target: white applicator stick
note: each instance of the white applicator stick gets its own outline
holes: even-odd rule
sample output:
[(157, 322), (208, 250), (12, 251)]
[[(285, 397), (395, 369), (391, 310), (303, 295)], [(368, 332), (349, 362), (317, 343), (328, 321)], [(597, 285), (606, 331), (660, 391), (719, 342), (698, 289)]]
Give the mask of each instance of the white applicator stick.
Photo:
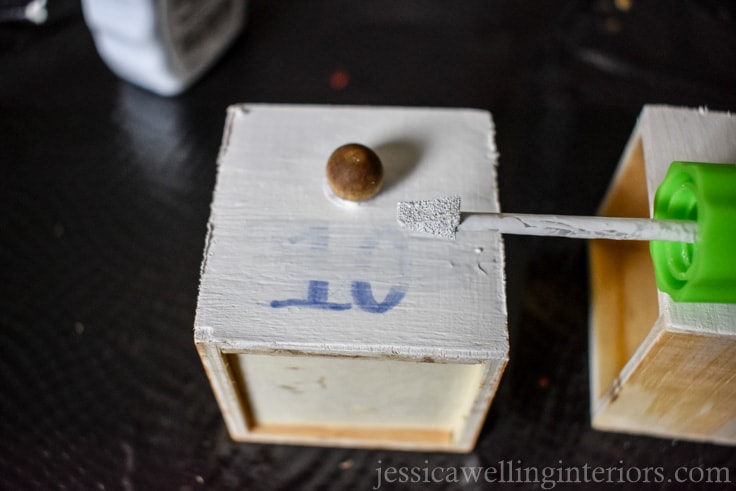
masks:
[(697, 235), (697, 223), (693, 221), (677, 220), (654, 220), (650, 219), (522, 214), (461, 212), (460, 207), (461, 200), (458, 195), (431, 200), (399, 202), (397, 209), (397, 218), (400, 225), (409, 230), (426, 233), (441, 237), (454, 239), (457, 231), (476, 231), (491, 230), (509, 234), (564, 237), (573, 238), (630, 240), (654, 240), (684, 242), (695, 242)]

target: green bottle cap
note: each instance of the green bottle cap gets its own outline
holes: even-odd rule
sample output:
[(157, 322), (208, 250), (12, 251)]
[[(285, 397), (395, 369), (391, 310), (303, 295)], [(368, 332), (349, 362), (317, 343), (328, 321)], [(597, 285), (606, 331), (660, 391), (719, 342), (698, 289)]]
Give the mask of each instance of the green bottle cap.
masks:
[(653, 215), (655, 219), (695, 220), (698, 224), (696, 243), (651, 241), (650, 246), (658, 288), (667, 293), (677, 302), (736, 303), (736, 164), (712, 164), (689, 162), (673, 162), (655, 195)]

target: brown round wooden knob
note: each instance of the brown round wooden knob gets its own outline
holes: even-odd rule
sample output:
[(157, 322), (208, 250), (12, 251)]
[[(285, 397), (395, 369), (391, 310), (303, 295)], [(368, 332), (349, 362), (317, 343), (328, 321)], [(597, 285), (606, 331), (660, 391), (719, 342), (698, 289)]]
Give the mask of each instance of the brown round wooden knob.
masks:
[(377, 194), (383, 183), (383, 165), (377, 154), (371, 149), (363, 145), (355, 143), (351, 143), (339, 147), (330, 156), (327, 163), (326, 173), (329, 186), (336, 195), (343, 199), (353, 201), (361, 201), (369, 199)]

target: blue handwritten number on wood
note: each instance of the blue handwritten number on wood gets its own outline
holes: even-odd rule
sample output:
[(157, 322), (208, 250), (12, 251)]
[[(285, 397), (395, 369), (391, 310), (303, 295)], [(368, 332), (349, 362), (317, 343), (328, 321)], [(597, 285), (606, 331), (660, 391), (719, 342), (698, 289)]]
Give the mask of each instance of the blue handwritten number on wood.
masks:
[(391, 309), (400, 303), (406, 293), (403, 288), (391, 287), (383, 302), (379, 303), (375, 301), (370, 283), (366, 282), (356, 281), (352, 283), (352, 294), (354, 302), (364, 311), (372, 313), (383, 313)]
[(327, 281), (322, 281), (310, 280), (307, 295), (307, 299), (290, 299), (279, 301), (275, 300), (271, 302), (271, 307), (278, 308), (296, 306), (337, 311), (347, 310), (351, 308), (351, 303), (344, 304), (327, 302), (329, 285)]
[[(370, 282), (354, 281), (351, 289), (353, 300), (361, 310), (371, 313), (384, 313), (398, 305), (407, 293), (404, 287), (391, 287), (383, 302), (377, 302), (373, 295)], [(275, 300), (271, 302), (271, 308), (298, 307), (303, 307), (337, 311), (348, 310), (353, 306), (349, 303), (335, 303), (327, 301), (328, 297), (329, 283), (325, 281), (310, 280), (306, 299)]]

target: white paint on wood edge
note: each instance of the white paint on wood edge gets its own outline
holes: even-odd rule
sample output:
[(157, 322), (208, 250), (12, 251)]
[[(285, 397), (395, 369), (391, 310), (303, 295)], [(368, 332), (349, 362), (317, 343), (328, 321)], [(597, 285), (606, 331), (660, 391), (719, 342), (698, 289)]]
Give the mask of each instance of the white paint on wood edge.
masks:
[[(508, 357), (503, 247), (499, 234), (488, 232), (451, 243), (406, 235), (395, 222), (395, 203), (410, 197), (429, 197), (446, 192), (460, 194), (475, 208), (498, 212), (492, 120), (487, 112), (477, 110), (332, 106), (249, 105), (229, 107), (218, 165), (218, 175), (205, 248), (194, 338), (231, 434), (236, 440), (452, 451), (469, 451), (477, 436)], [(371, 146), (384, 161), (386, 179), (383, 190), (371, 200), (345, 207), (324, 193), (326, 159), (335, 148), (350, 141)], [(320, 403), (339, 407), (363, 403), (342, 380), (329, 377), (344, 363), (363, 387), (371, 388), (380, 417), (361, 419), (346, 412), (330, 417), (319, 414)], [(411, 409), (419, 427), (406, 424), (392, 391), (409, 391), (412, 383), (425, 389), (414, 391), (425, 399)], [(283, 372), (308, 364), (312, 377), (297, 377), (300, 387)], [(292, 405), (295, 412), (262, 416), (298, 394)], [(270, 369), (250, 372), (248, 359), (264, 362)], [(402, 384), (391, 379), (395, 370), (406, 372)], [(329, 394), (324, 393), (330, 379), (338, 386)], [(447, 432), (447, 439), (432, 437), (433, 432)], [(326, 424), (325, 416), (340, 424)]]
[[(641, 115), (640, 133), (636, 136), (642, 139), (646, 170), (648, 193), (650, 200), (650, 214), (653, 207), (654, 194), (664, 178), (671, 161), (689, 161), (719, 163), (736, 163), (736, 119), (729, 113), (662, 106), (645, 106)], [(718, 334), (736, 334), (736, 304), (675, 303), (666, 293), (659, 292), (659, 300), (661, 313), (671, 318), (671, 327), (690, 332)]]
[[(492, 125), (488, 113), (476, 110), (371, 108), (249, 105), (230, 107), (225, 142), (221, 156), (201, 284), (196, 326), (209, 328), (211, 340), (233, 349), (244, 348), (267, 351), (278, 349), (371, 356), (389, 355), (410, 358), (426, 356), (467, 361), (505, 355), (508, 350), (502, 244), (499, 235), (491, 232), (451, 243), (408, 236), (395, 224), (395, 203), (410, 197), (432, 196), (439, 191), (461, 194), (472, 208), (498, 211)], [(326, 158), (338, 145), (353, 141), (368, 144), (385, 160), (387, 183), (378, 196), (351, 209), (338, 207), (324, 196), (322, 188)], [(328, 282), (328, 301), (351, 308), (340, 312), (296, 307), (273, 308), (271, 303), (306, 298), (311, 281)], [(356, 285), (370, 284), (372, 296), (380, 303), (392, 289), (405, 295), (397, 306), (382, 314), (368, 313), (355, 304)]]

